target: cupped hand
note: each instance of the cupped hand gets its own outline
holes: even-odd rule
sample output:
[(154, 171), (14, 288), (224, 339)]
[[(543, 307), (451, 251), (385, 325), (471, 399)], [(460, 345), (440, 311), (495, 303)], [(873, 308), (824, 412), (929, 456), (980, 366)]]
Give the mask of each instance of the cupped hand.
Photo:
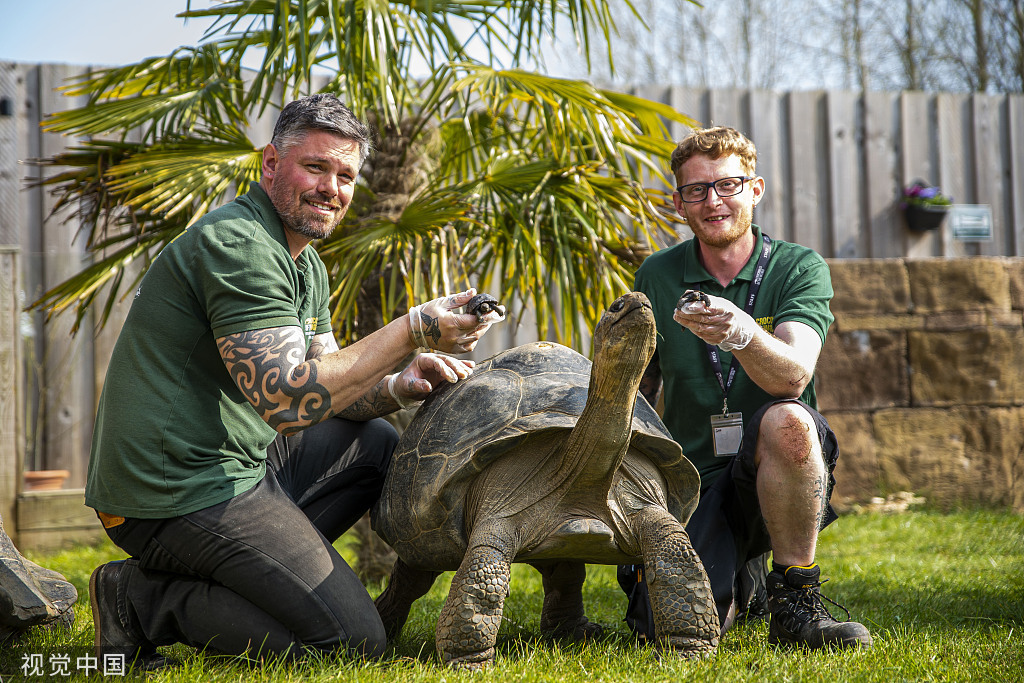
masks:
[(464, 307), (476, 294), (475, 287), (466, 291), (438, 298), (411, 308), (409, 312), (410, 338), (416, 347), (440, 351), (446, 353), (464, 353), (472, 351), (480, 339), (490, 327), (492, 323), (482, 321), (475, 315), (467, 313), (458, 313), (454, 310)]
[(707, 343), (718, 346), (724, 351), (732, 351), (745, 348), (753, 338), (758, 325), (754, 319), (727, 299), (715, 296), (707, 296), (710, 304), (706, 305), (699, 299), (674, 309), (673, 319)]

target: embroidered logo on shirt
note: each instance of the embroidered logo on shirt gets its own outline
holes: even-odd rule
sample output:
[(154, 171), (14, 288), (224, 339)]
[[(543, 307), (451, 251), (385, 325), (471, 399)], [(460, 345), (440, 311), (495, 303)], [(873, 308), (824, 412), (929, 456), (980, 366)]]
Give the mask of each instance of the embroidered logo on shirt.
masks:
[(304, 331), (307, 337), (315, 336), (318, 322), (318, 317), (308, 317), (304, 322)]
[(774, 326), (774, 316), (767, 316), (763, 317), (757, 318), (754, 320), (766, 331), (770, 334), (774, 333), (773, 332)]

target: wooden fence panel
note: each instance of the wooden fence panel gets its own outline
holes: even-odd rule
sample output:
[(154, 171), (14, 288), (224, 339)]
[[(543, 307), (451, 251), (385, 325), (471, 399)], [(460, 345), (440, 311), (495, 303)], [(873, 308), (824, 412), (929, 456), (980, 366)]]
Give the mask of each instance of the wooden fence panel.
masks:
[(788, 101), (788, 135), (790, 143), (790, 173), (787, 186), (791, 196), (792, 212), (791, 216), (792, 232), (788, 238), (822, 253), (831, 253), (826, 232), (820, 229), (827, 221), (826, 211), (827, 199), (822, 192), (822, 184), (828, 181), (828, 170), (824, 162), (823, 132), (821, 124), (824, 93), (820, 91), (790, 93)]
[[(830, 258), (948, 257), (981, 254), (1024, 255), (1024, 96), (993, 96), (920, 93), (794, 92), (696, 89), (652, 84), (633, 88), (636, 94), (667, 103), (705, 125), (733, 125), (748, 134), (758, 147), (758, 171), (766, 180), (766, 194), (755, 212), (755, 219), (772, 237), (803, 243)], [(96, 335), (88, 323), (73, 341), (68, 335), (69, 317), (45, 324), (40, 313), (17, 315), (19, 301), (31, 300), (87, 262), (80, 244), (72, 240), (78, 226), (65, 216), (49, 217), (52, 199), (39, 189), (25, 189), (24, 180), (39, 172), (24, 160), (52, 155), (75, 141), (62, 136), (40, 134), (38, 125), (47, 113), (75, 106), (77, 102), (54, 92), (64, 79), (87, 68), (0, 63), (0, 95), (15, 103), (12, 120), (0, 118), (0, 245), (8, 250), (0, 255), (0, 316), (6, 314), (0, 346), (0, 364), (12, 362), (11, 345), (18, 345), (22, 328), (36, 331), (19, 350), (31, 381), (16, 389), (0, 388), (25, 398), (5, 403), (0, 418), (7, 444), (13, 411), (20, 411), (21, 439), (31, 438), (32, 467), (70, 468), (75, 486), (83, 483), (94, 407), (118, 329), (130, 304), (131, 292), (118, 306), (106, 331)], [(983, 203), (993, 206), (994, 239), (986, 244), (955, 242), (947, 229), (921, 235), (908, 232), (898, 208), (901, 187), (917, 178), (937, 184), (958, 203)], [(530, 312), (520, 326), (512, 319), (492, 331), (473, 357), (480, 358), (538, 337)], [(255, 145), (268, 143), (278, 111), (271, 108), (247, 130)], [(678, 141), (688, 132), (688, 127), (673, 123), (669, 133)], [(12, 484), (0, 474), (0, 503), (8, 505), (3, 487)], [(32, 419), (37, 413), (44, 423), (36, 430)], [(0, 465), (10, 470), (8, 452)], [(0, 372), (9, 379), (19, 373)]]
[[(85, 333), (71, 337), (73, 316), (63, 315), (51, 320), (45, 327), (45, 336), (43, 386), (48, 427), (43, 452), (43, 469), (66, 469), (71, 473), (67, 484), (72, 487), (84, 486), (94, 408), (93, 403), (92, 363), (93, 353), (89, 321), (85, 323)], [(55, 199), (48, 193), (41, 193), (43, 245), (43, 288), (49, 289), (77, 272), (88, 263), (83, 241), (74, 239), (80, 226), (71, 206), (54, 213)], [(64, 96), (56, 90), (74, 76), (85, 73), (88, 69), (61, 65), (43, 65), (39, 75), (39, 92), (40, 112), (43, 117), (66, 108), (84, 105), (85, 99), (76, 100)], [(58, 134), (39, 132), (42, 156), (49, 158), (77, 141)]]
[(894, 208), (895, 201), (894, 190), (900, 186), (896, 170), (896, 142), (897, 138), (896, 117), (893, 112), (895, 96), (891, 93), (869, 92), (864, 95), (864, 105), (865, 175), (868, 180), (866, 196), (866, 206), (868, 226), (868, 251), (861, 255), (874, 258), (892, 257), (898, 254), (902, 247), (902, 222), (896, 214)]
[(744, 95), (743, 91), (731, 89), (709, 91), (709, 102), (710, 108), (708, 126), (728, 126), (741, 130), (749, 130), (749, 120), (746, 109), (743, 105)]
[[(930, 184), (935, 184), (937, 180), (936, 162), (933, 147), (931, 99), (925, 92), (908, 92), (900, 94), (900, 116), (902, 122), (915, 122), (915, 125), (900, 125), (900, 182), (903, 187), (918, 179)], [(907, 230), (905, 234), (904, 251), (908, 257), (925, 257), (940, 256), (942, 247), (941, 234), (937, 231), (930, 231), (924, 234), (916, 234)]]
[[(959, 203), (975, 203), (975, 196), (972, 173), (969, 168), (972, 157), (970, 149), (970, 101), (968, 96), (956, 94), (940, 94), (937, 98), (938, 114), (939, 184), (943, 191)], [(943, 256), (965, 256), (978, 254), (976, 244), (956, 243), (948, 235), (944, 235)]]
[(1008, 138), (1006, 147), (1008, 182), (1007, 198), (1009, 202), (1008, 218), (1009, 222), (1008, 233), (1012, 234), (1013, 243), (1007, 254), (1024, 254), (1024, 95), (1008, 96), (1006, 103), (1008, 126)]
[(765, 178), (765, 195), (754, 212), (754, 220), (766, 233), (775, 238), (785, 239), (789, 228), (786, 218), (789, 214), (787, 199), (789, 195), (782, 180), (783, 176), (783, 143), (780, 139), (782, 103), (778, 92), (758, 90), (750, 93), (748, 104), (749, 127), (748, 132), (750, 139), (754, 141), (758, 151), (757, 170), (758, 174)]
[(22, 130), (17, 103), (24, 100), (24, 79), (21, 69), (13, 64), (0, 64), (0, 211), (0, 517), (8, 534), (16, 541), (17, 532), (15, 499), (19, 491), (24, 452), (23, 383), (20, 278), (20, 248), (22, 211), (19, 195), (21, 180), (16, 165), (8, 165), (2, 160), (18, 158)]
[(19, 281), (18, 252), (16, 248), (0, 245), (0, 391), (3, 398), (0, 402), (0, 521), (6, 521), (5, 529), (10, 537), (16, 541), (17, 529), (15, 510), (15, 500), (20, 488), (24, 442), (24, 424), (21, 406), (22, 366), (20, 348), (21, 343), (19, 295), (17, 285)]
[(849, 91), (837, 91), (826, 94), (827, 120), (828, 183), (827, 194), (832, 199), (827, 204), (832, 250), (836, 258), (847, 258), (863, 252), (866, 245), (866, 236), (862, 226), (861, 197), (863, 190), (860, 146), (857, 133), (858, 127), (857, 94)]
[(1005, 213), (1002, 209), (1003, 183), (1001, 145), (1002, 140), (1000, 114), (997, 97), (977, 94), (971, 97), (971, 120), (973, 128), (971, 132), (973, 157), (970, 167), (974, 170), (975, 203), (991, 205), (993, 224), (992, 240), (978, 243), (979, 253), (983, 255), (995, 255), (1004, 253), (1008, 243), (1005, 227)]

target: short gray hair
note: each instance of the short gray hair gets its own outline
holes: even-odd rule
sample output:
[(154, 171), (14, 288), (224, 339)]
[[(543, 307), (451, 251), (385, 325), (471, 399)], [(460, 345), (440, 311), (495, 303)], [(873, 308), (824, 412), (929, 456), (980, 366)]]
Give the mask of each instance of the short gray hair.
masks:
[(372, 141), (369, 127), (362, 121), (334, 95), (329, 93), (319, 93), (290, 102), (283, 108), (276, 123), (271, 142), (283, 157), (290, 148), (302, 141), (310, 130), (322, 130), (358, 142), (361, 165), (372, 152)]

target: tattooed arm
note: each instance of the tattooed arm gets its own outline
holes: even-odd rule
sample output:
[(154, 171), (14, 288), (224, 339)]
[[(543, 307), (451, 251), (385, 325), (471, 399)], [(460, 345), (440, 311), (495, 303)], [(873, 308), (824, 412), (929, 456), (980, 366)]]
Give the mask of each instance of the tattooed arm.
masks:
[(398, 406), (389, 396), (382, 378), (412, 350), (408, 337), (408, 326), (395, 321), (347, 348), (339, 350), (331, 334), (316, 335), (307, 354), (302, 329), (295, 325), (250, 331), (226, 336), (217, 340), (218, 349), (233, 380), (261, 417), (279, 433), (291, 434), (340, 412), (369, 394), (380, 398), (371, 402), (373, 415), (365, 408), (347, 416), (357, 419), (364, 419), (396, 410)]
[(338, 344), (332, 332), (326, 332), (314, 336), (306, 353), (305, 358), (307, 361), (319, 358), (326, 354), (332, 353), (339, 350)]
[[(351, 405), (338, 411), (338, 416), (357, 421), (364, 421), (391, 413), (398, 409), (397, 403), (392, 399), (387, 391), (387, 383), (389, 376), (385, 377)], [(322, 356), (339, 350), (336, 340), (332, 332), (315, 335), (305, 356), (307, 361), (319, 358)]]
[[(307, 352), (302, 331), (298, 326), (287, 326), (250, 331), (226, 336), (217, 340), (218, 348), (230, 375), (243, 394), (265, 421), (281, 434), (289, 435), (337, 414), (356, 420), (366, 420), (395, 411), (399, 406), (386, 385), (390, 370), (413, 350), (404, 318), (400, 319), (341, 350), (331, 334), (316, 335)], [(402, 373), (402, 383), (395, 382), (402, 400), (420, 400), (443, 381), (453, 382), (471, 372), (472, 363), (434, 354), (420, 354)]]

